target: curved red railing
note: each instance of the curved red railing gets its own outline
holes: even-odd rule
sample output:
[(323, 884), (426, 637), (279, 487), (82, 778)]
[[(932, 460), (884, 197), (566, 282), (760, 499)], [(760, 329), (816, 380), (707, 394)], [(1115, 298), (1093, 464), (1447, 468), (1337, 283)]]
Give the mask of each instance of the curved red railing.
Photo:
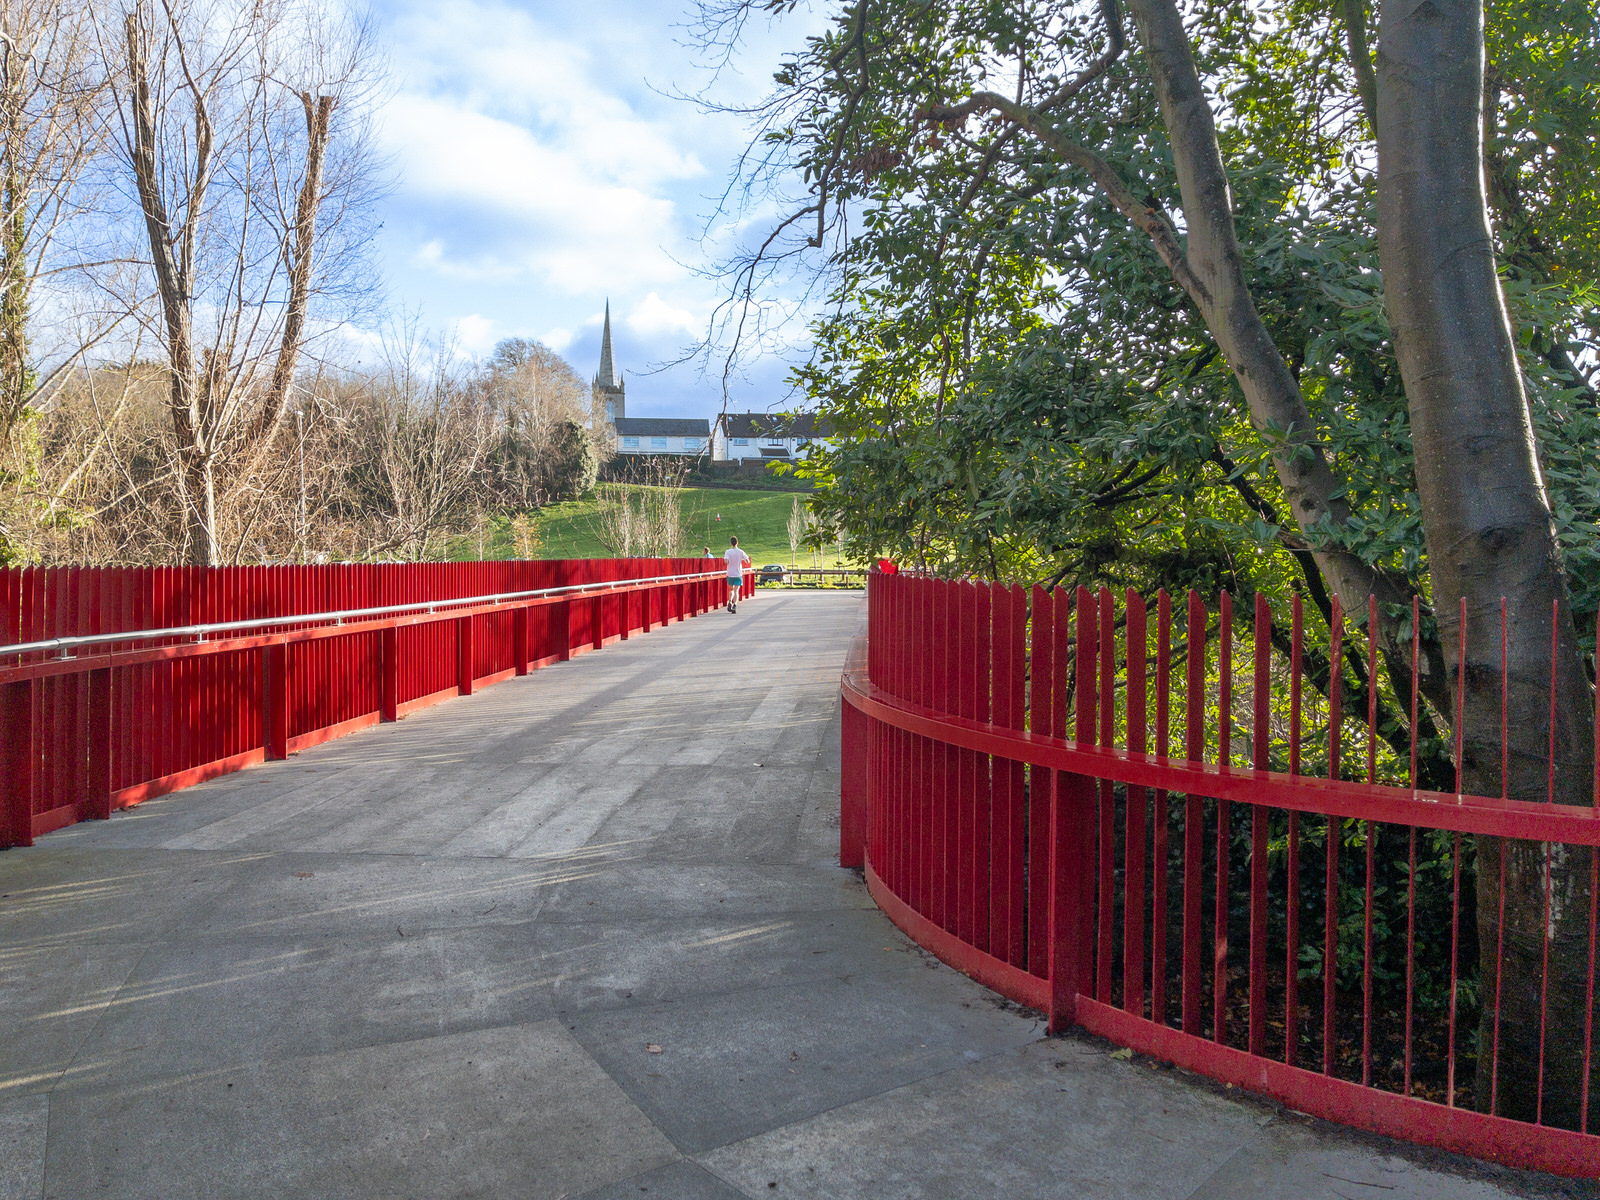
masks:
[[(720, 606), (727, 598), (722, 565), (691, 558), (236, 568), (64, 568), (0, 570), (0, 845), (27, 845), (47, 832), (268, 759), (275, 758), (604, 645)], [(754, 591), (754, 573), (746, 573), (744, 594)]]
[[(1174, 643), (1211, 616), (1192, 593), (1176, 620), (1164, 592), (1152, 614), (1133, 592), (1119, 607), (1109, 592), (1058, 592), (874, 571), (868, 582), (868, 622), (844, 670), (841, 862), (864, 869), (873, 898), (904, 931), (950, 964), (1012, 999), (1048, 1013), (1052, 1031), (1075, 1024), (1136, 1050), (1344, 1124), (1526, 1168), (1600, 1177), (1600, 1138), (1589, 1132), (1595, 1014), (1596, 900), (1600, 890), (1600, 810), (1384, 786), (1380, 769), (1417, 777), (1379, 738), (1383, 710), (1418, 700), (1358, 684), (1347, 714), (1342, 675), (1316, 695), (1305, 677), (1301, 610), (1295, 605), (1286, 652), (1272, 649), (1272, 615), (1261, 598), (1244, 623), (1223, 596), (1216, 637)], [(1543, 857), (1542, 954), (1501, 933), (1492, 956), (1493, 987), (1476, 966), (1472, 880), (1484, 846)], [(1330, 634), (1334, 660), (1356, 653), (1378, 677), (1376, 651), (1335, 606)], [(1513, 1026), (1511, 991), (1536, 987), (1537, 1027)], [(1471, 1106), (1474, 1055), (1487, 1054), (1491, 1113)], [(1537, 1073), (1531, 1113), (1511, 1079)], [(1479, 891), (1491, 904), (1508, 894), (1504, 872)], [(1482, 1039), (1467, 1002), (1480, 990)], [(1235, 623), (1247, 626), (1254, 642), (1234, 647)]]

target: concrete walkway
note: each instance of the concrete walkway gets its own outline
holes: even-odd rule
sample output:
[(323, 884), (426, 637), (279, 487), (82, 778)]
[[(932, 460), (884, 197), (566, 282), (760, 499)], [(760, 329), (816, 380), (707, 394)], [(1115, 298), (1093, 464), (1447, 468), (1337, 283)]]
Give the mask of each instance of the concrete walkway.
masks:
[(1076, 1038), (1044, 1039), (1040, 1021), (923, 955), (874, 909), (857, 875), (837, 868), (837, 673), (861, 611), (859, 596), (766, 592), (732, 616), (716, 612), (319, 748), (0, 855), (0, 1198), (457, 1197), (714, 1200), (756, 1197), (1436, 1198), (1448, 1200), (1595, 1192), (1351, 1136)]

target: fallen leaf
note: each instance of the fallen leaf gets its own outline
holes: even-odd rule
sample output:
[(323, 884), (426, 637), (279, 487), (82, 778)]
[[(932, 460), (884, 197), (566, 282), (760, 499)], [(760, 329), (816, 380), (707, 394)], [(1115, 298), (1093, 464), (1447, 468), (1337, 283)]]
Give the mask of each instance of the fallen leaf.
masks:
[(663, 1053), (663, 1047), (655, 1043), (646, 1043), (645, 1048), (647, 1053), (659, 1055)]
[(1134, 1052), (1129, 1048), (1124, 1048), (1113, 1052), (1110, 1056), (1113, 1060), (1126, 1061), (1131, 1060)]

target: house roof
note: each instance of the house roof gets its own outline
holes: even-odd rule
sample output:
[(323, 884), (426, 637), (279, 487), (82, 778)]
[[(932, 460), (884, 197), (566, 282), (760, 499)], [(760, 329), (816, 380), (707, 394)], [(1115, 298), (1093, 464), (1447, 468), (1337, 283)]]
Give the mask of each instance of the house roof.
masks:
[(728, 413), (721, 418), (727, 437), (799, 437), (806, 438), (831, 436), (831, 427), (824, 421), (819, 421), (816, 413), (783, 414), (779, 413)]
[(618, 436), (646, 436), (691, 437), (708, 438), (710, 429), (709, 421), (705, 419), (679, 418), (641, 418), (619, 417), (613, 423)]

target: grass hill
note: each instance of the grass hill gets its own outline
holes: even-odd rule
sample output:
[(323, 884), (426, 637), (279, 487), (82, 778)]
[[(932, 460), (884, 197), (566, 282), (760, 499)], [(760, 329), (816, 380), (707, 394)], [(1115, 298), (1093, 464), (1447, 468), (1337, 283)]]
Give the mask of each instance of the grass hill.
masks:
[[(756, 565), (791, 562), (787, 525), (796, 493), (737, 489), (731, 488), (684, 488), (680, 496), (690, 543), (682, 550), (697, 557), (708, 544), (718, 556), (727, 548), (729, 536), (735, 536)], [(539, 511), (538, 520), (542, 542), (538, 556), (545, 559), (607, 557), (608, 553), (595, 534), (595, 501), (579, 500), (549, 505)], [(511, 557), (512, 543), (508, 518), (494, 518), (485, 534), (484, 554), (491, 558)], [(475, 538), (463, 538), (457, 547), (457, 558), (476, 558), (479, 552)], [(797, 565), (810, 566), (813, 562), (810, 552), (801, 546)], [(839, 566), (835, 547), (824, 555), (824, 566)]]

